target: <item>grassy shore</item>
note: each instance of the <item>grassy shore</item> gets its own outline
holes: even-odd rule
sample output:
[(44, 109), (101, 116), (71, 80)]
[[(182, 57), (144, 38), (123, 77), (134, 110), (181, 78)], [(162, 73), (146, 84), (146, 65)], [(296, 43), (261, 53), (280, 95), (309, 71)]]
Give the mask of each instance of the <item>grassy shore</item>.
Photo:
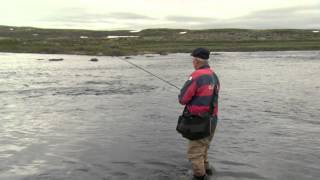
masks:
[[(131, 32), (127, 30), (115, 31), (100, 31), (78, 30), (54, 29), (43, 29), (28, 27), (18, 27), (0, 26), (0, 52), (32, 53), (65, 54), (107, 55), (114, 56), (132, 55), (152, 53), (166, 54), (169, 53), (188, 52), (197, 47), (205, 47), (213, 51), (268, 51), (275, 50), (279, 51), (284, 50), (320, 50), (320, 34), (311, 30), (283, 29), (279, 30), (258, 30), (236, 29), (221, 29), (199, 30), (173, 29), (148, 29), (137, 32)], [(110, 38), (110, 36), (137, 36), (133, 37)], [(187, 32), (181, 35), (180, 32)]]

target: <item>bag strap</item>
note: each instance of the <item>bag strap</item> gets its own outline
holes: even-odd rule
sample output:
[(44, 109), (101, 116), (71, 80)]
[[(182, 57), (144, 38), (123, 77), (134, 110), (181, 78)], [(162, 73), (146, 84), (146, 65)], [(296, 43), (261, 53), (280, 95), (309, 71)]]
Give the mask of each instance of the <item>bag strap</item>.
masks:
[(217, 90), (216, 85), (219, 85), (219, 81), (215, 73), (213, 71), (213, 82), (214, 80), (213, 87), (213, 92), (210, 104), (210, 109), (209, 113), (211, 116), (214, 110), (215, 106), (215, 105), (217, 101), (218, 97), (218, 93)]

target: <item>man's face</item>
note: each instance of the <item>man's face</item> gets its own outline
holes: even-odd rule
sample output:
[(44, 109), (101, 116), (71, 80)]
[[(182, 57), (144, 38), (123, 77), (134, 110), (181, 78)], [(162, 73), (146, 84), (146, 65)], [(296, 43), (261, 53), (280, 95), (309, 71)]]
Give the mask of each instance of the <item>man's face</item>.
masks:
[(192, 56), (192, 61), (194, 69), (197, 69), (197, 65), (198, 63), (197, 58), (193, 57)]

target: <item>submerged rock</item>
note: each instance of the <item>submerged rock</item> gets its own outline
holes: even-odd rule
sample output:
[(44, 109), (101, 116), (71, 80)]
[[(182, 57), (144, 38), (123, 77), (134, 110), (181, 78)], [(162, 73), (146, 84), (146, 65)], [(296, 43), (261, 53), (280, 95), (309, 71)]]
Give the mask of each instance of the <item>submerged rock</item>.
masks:
[(61, 58), (53, 58), (49, 59), (49, 61), (63, 61), (65, 59)]
[(133, 57), (126, 56), (125, 59), (131, 59)]
[(90, 61), (95, 62), (99, 61), (98, 60), (97, 58), (91, 58)]

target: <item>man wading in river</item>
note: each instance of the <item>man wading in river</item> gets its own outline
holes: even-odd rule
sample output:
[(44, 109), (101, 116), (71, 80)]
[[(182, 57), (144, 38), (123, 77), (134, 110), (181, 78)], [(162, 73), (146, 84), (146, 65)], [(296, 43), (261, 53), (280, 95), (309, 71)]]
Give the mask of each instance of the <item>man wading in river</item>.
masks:
[(217, 123), (218, 105), (218, 95), (220, 86), (218, 78), (214, 72), (210, 67), (208, 61), (210, 53), (207, 49), (202, 48), (198, 48), (193, 51), (191, 55), (193, 58), (192, 60), (195, 71), (191, 75), (184, 85), (179, 95), (179, 103), (186, 106), (184, 113), (189, 114), (188, 118), (189, 117), (193, 116), (193, 120), (204, 119), (205, 114), (207, 114), (208, 120), (206, 125), (209, 132), (208, 135), (202, 136), (200, 138), (189, 138), (188, 152), (187, 152), (189, 160), (191, 161), (193, 170), (193, 180), (203, 180), (207, 179), (207, 175), (212, 175), (212, 170), (209, 165), (208, 158), (208, 150), (212, 139), (214, 134)]

